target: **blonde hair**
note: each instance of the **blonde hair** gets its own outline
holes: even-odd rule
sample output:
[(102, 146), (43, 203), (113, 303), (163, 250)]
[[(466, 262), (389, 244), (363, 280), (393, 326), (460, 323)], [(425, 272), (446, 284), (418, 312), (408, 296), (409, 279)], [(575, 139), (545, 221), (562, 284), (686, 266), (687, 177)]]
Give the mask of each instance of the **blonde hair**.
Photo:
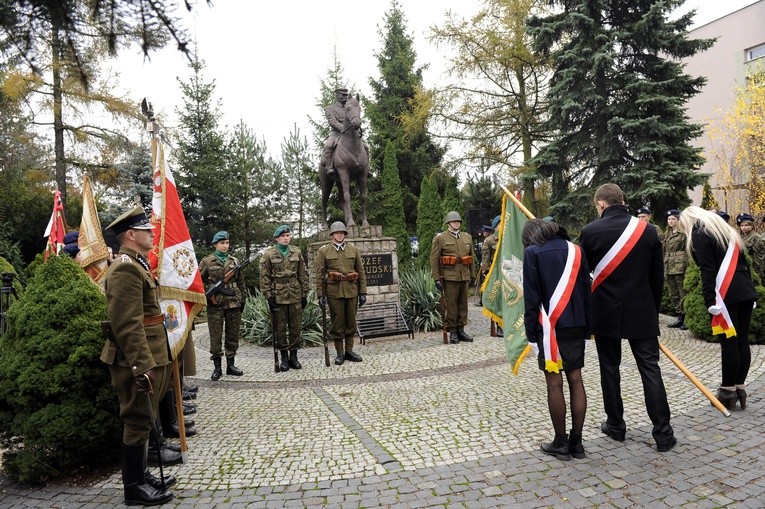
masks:
[(689, 206), (680, 213), (679, 220), (680, 229), (686, 233), (687, 237), (686, 246), (686, 251), (690, 256), (692, 253), (692, 231), (695, 225), (699, 225), (699, 231), (703, 231), (713, 238), (722, 249), (726, 250), (731, 241), (735, 242), (741, 250), (745, 249), (741, 238), (737, 231), (721, 217), (717, 213), (706, 210), (696, 206)]

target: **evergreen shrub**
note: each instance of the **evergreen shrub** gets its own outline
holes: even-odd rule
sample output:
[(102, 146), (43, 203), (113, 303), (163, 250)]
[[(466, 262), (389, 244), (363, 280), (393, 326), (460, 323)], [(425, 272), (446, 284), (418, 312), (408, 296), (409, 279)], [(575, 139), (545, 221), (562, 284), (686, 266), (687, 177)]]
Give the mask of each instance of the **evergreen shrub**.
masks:
[(440, 329), (442, 325), (439, 306), (441, 297), (435, 286), (430, 270), (416, 268), (400, 272), (400, 296), (403, 314), (409, 326), (415, 331), (424, 332)]
[(100, 322), (106, 318), (105, 296), (69, 256), (54, 257), (36, 269), (23, 294), (8, 312), (11, 329), (0, 344), (0, 445), (3, 449), (3, 470), (20, 482), (40, 482), (62, 475), (68, 475), (84, 467), (93, 467), (116, 457), (121, 441), (122, 429), (116, 395), (111, 386), (109, 371), (99, 358), (104, 342)]
[[(254, 289), (246, 299), (244, 309), (242, 313), (240, 330), (244, 340), (259, 346), (273, 346), (273, 331), (270, 312), (267, 300), (258, 289)], [(301, 340), (304, 346), (322, 346), (323, 342), (321, 325), (322, 321), (322, 311), (312, 290), (308, 296), (308, 303), (303, 310)], [(328, 326), (329, 327), (329, 316), (327, 316)]]

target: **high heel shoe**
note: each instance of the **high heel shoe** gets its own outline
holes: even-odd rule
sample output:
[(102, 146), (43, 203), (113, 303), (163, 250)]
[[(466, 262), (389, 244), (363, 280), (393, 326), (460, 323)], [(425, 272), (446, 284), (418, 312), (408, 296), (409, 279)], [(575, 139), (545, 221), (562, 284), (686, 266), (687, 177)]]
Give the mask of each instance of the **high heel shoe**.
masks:
[(745, 389), (736, 389), (736, 391), (737, 399), (739, 403), (742, 410), (746, 409), (747, 405), (747, 393)]
[(738, 396), (737, 391), (720, 388), (719, 387), (716, 397), (720, 403), (722, 403), (728, 411), (734, 410), (736, 402), (738, 401)]

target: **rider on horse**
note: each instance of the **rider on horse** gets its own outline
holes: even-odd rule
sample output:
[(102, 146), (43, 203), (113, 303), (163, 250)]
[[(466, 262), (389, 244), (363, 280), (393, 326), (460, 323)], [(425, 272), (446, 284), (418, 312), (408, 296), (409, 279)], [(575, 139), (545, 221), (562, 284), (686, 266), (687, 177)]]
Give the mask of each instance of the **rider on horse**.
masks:
[[(325, 115), (330, 126), (330, 132), (328, 138), (325, 143), (325, 150), (320, 163), (328, 169), (327, 173), (330, 177), (334, 177), (335, 173), (335, 169), (332, 164), (334, 150), (344, 128), (343, 125), (345, 118), (345, 105), (348, 98), (348, 88), (338, 88), (335, 90), (336, 98), (336, 102), (325, 108)], [(369, 148), (366, 142), (362, 141), (364, 147), (369, 157)]]

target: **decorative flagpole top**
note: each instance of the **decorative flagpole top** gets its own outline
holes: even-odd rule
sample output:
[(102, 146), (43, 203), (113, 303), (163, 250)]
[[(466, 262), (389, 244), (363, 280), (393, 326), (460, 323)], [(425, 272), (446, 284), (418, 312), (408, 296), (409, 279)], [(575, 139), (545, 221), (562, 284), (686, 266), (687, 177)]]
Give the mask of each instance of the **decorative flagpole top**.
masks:
[(160, 129), (160, 125), (156, 118), (154, 114), (154, 109), (152, 103), (148, 102), (147, 98), (144, 98), (141, 103), (141, 109), (143, 114), (147, 120), (146, 125), (146, 129), (153, 137), (158, 134)]

